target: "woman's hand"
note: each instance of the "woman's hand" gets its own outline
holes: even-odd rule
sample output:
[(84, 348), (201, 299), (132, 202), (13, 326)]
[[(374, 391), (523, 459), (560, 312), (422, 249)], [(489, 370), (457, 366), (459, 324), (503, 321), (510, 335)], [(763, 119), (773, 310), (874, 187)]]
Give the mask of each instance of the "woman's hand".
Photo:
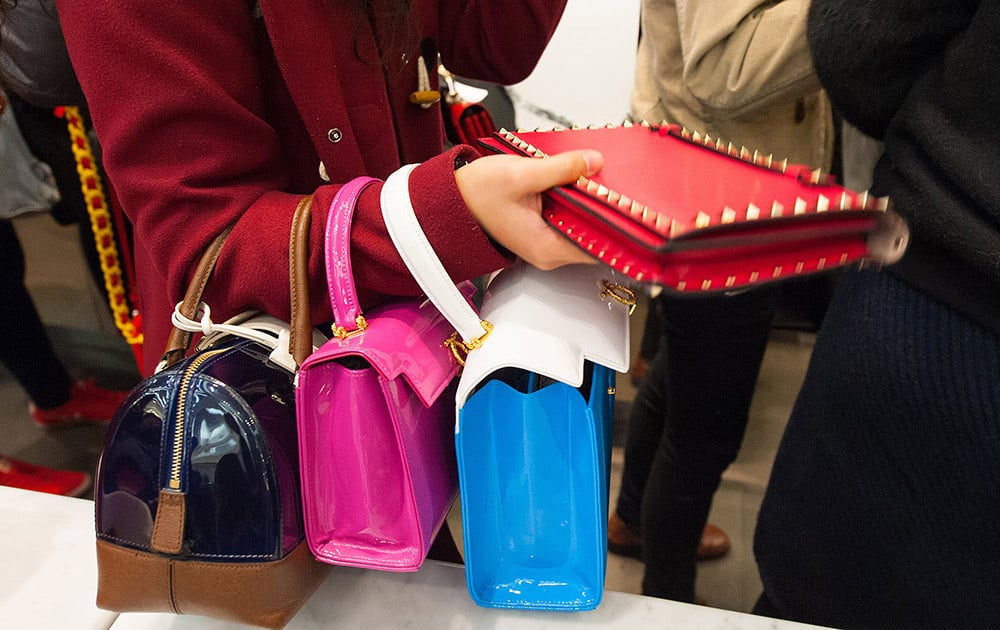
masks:
[(533, 266), (546, 270), (573, 263), (597, 263), (594, 259), (545, 222), (541, 215), (542, 201), (541, 193), (553, 187), (574, 182), (581, 176), (591, 176), (599, 171), (604, 162), (602, 155), (595, 150), (568, 151), (541, 159), (506, 155), (486, 156), (475, 160), (456, 171), (457, 186), (473, 216), (488, 235), (504, 247)]

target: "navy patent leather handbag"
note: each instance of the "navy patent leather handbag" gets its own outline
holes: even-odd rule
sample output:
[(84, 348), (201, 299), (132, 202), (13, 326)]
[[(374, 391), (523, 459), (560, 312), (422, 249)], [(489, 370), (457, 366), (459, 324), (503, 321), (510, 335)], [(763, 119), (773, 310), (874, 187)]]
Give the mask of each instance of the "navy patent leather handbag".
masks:
[[(121, 405), (109, 428), (95, 481), (98, 584), (97, 606), (108, 610), (194, 614), (265, 627), (283, 627), (312, 594), (327, 573), (328, 566), (316, 561), (305, 544), (299, 478), (293, 369), (272, 357), (288, 335), (276, 334), (273, 319), (263, 329), (250, 321), (241, 324), (258, 332), (256, 341), (229, 334), (205, 339), (193, 354), (169, 365), (138, 385)], [(206, 279), (222, 239), (217, 239), (196, 275)], [(190, 292), (178, 310), (199, 306), (201, 291)], [(185, 340), (170, 345), (186, 349), (191, 335), (174, 331)]]

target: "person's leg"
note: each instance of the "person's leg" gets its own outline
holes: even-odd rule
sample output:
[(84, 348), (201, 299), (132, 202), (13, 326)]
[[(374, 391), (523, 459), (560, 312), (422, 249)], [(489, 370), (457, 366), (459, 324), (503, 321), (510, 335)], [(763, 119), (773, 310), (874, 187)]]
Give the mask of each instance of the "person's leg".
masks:
[(0, 221), (0, 330), (5, 331), (5, 340), (0, 346), (0, 360), (13, 374), (34, 404), (41, 408), (52, 408), (64, 404), (70, 399), (71, 379), (66, 369), (54, 352), (42, 322), (24, 282), (25, 269), (23, 251), (11, 221)]
[(682, 601), (693, 601), (696, 553), (712, 501), (723, 472), (735, 458), (741, 444), (760, 367), (781, 287), (765, 287), (728, 296), (690, 298), (661, 295), (664, 318), (665, 341), (662, 352), (666, 355), (658, 367), (664, 371), (663, 382), (667, 384), (664, 428), (651, 466), (642, 505), (642, 527), (646, 568), (643, 581), (643, 594)]
[(655, 299), (650, 299), (649, 308), (644, 324), (638, 354), (632, 358), (632, 364), (629, 371), (630, 378), (635, 386), (640, 386), (648, 371), (651, 363), (655, 357), (660, 347), (662, 339), (662, 318)]
[[(641, 539), (639, 535), (642, 527), (641, 508), (651, 463), (664, 428), (667, 390), (666, 381), (666, 355), (663, 351), (654, 353), (647, 372), (639, 387), (628, 417), (627, 432), (620, 489), (609, 527), (609, 551), (623, 555), (641, 558)], [(658, 318), (651, 309), (650, 319)]]
[(76, 421), (107, 423), (127, 393), (107, 390), (88, 380), (73, 381), (68, 371), (53, 349), (46, 330), (24, 281), (25, 270), (23, 250), (11, 221), (0, 221), (0, 329), (7, 333), (4, 343), (0, 345), (0, 362), (11, 371), (30, 399), (29, 410), (37, 425), (47, 428), (58, 427)]

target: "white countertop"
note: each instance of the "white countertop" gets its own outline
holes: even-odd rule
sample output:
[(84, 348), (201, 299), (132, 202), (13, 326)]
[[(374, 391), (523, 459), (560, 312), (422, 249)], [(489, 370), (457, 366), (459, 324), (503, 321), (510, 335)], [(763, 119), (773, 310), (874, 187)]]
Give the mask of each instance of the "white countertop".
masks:
[[(463, 567), (430, 560), (416, 573), (395, 573), (337, 567), (287, 628), (291, 630), (307, 630), (323, 628), (387, 630), (397, 628), (528, 630), (571, 627), (632, 630), (642, 628), (692, 628), (708, 630), (797, 630), (809, 626), (717, 609), (616, 592), (605, 592), (602, 603), (595, 611), (563, 612), (488, 609), (475, 605), (467, 593)], [(0, 574), (0, 620), (5, 628), (53, 630), (103, 628), (116, 630), (231, 629), (241, 626), (202, 617), (149, 613), (116, 614), (96, 608), (96, 564), (92, 502), (0, 487), (0, 556), (4, 570)]]
[(0, 616), (0, 626), (13, 629), (79, 630), (111, 627), (117, 617), (115, 613), (96, 608), (96, 563), (93, 502), (82, 499), (76, 499), (0, 486)]
[[(308, 603), (288, 625), (286, 630), (341, 629), (389, 630), (407, 628), (445, 630), (483, 629), (498, 630), (533, 630), (563, 628), (612, 630), (637, 630), (649, 628), (716, 630), (784, 630), (803, 629), (809, 626), (711, 608), (616, 592), (606, 592), (597, 610), (580, 612), (506, 610), (478, 607), (470, 598), (466, 590), (463, 567), (428, 560), (417, 573), (392, 573), (349, 568), (336, 568)], [(112, 630), (230, 630), (244, 626), (201, 618), (153, 614), (133, 614), (121, 614)]]

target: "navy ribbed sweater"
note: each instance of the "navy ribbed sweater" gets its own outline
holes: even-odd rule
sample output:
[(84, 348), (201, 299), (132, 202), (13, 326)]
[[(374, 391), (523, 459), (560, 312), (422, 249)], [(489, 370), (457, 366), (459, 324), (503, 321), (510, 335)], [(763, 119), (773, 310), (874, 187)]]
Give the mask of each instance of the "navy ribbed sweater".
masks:
[(901, 263), (885, 271), (845, 272), (821, 329), (807, 375), (784, 436), (760, 513), (755, 548), (766, 594), (783, 616), (820, 624), (857, 628), (1000, 628), (1000, 177), (1000, 91), (992, 74), (1000, 64), (1000, 0), (973, 2), (914, 0), (812, 0), (809, 35), (817, 71), (843, 116), (866, 132), (885, 139), (885, 154), (875, 172), (873, 193), (890, 196), (913, 230), (913, 244)]

